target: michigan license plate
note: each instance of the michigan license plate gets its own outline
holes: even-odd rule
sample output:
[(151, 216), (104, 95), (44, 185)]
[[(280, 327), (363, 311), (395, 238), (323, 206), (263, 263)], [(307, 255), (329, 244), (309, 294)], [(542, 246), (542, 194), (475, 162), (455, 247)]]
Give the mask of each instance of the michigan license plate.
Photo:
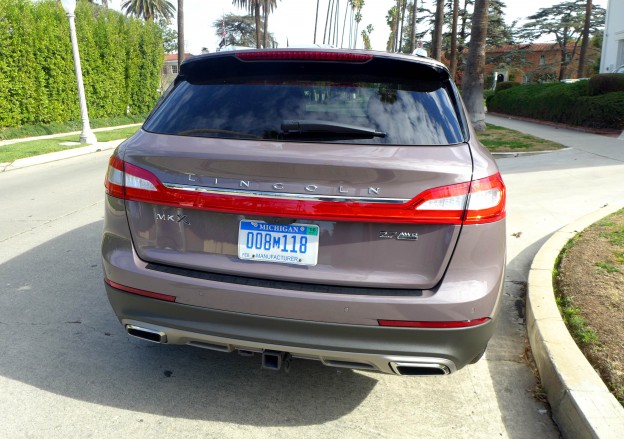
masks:
[(313, 266), (317, 264), (319, 235), (319, 229), (318, 225), (300, 224), (271, 224), (259, 221), (242, 220), (239, 224), (238, 247), (238, 258), (248, 260), (292, 264)]

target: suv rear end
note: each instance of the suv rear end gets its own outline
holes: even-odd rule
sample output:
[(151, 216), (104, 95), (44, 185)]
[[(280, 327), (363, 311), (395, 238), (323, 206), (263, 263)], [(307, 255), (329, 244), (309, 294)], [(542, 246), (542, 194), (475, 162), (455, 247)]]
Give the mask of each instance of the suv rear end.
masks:
[(491, 337), (503, 283), (505, 259), (505, 189), (493, 159), (477, 141), (468, 123), (458, 94), (444, 65), (423, 58), (385, 53), (287, 49), (209, 54), (186, 61), (173, 85), (153, 110), (140, 131), (114, 151), (106, 178), (106, 210), (102, 249), (107, 293), (116, 314), (130, 335), (166, 344), (187, 344), (214, 350), (262, 353), (264, 367), (277, 368), (289, 358), (317, 359), (330, 366), (368, 369), (407, 375), (448, 374), (479, 358)]

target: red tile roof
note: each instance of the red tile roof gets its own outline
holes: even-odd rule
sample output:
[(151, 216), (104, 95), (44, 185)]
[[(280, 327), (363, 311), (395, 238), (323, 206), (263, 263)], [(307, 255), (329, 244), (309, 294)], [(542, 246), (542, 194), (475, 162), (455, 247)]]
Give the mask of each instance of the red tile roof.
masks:
[[(165, 61), (177, 61), (178, 57), (178, 55), (177, 53), (173, 53), (171, 54), (165, 54)], [(194, 56), (193, 54), (189, 53), (185, 53), (184, 59)]]

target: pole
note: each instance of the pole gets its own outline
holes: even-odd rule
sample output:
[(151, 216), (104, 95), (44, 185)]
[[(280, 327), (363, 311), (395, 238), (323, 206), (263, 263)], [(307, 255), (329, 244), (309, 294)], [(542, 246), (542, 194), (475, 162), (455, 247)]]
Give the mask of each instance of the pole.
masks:
[(85, 143), (92, 144), (97, 142), (96, 137), (90, 127), (85, 94), (84, 89), (79, 52), (76, 35), (75, 18), (74, 13), (67, 13), (68, 21), (69, 19), (70, 32), (74, 62), (75, 72), (77, 80), (80, 108), (82, 123), (82, 131), (80, 137), (80, 142)]

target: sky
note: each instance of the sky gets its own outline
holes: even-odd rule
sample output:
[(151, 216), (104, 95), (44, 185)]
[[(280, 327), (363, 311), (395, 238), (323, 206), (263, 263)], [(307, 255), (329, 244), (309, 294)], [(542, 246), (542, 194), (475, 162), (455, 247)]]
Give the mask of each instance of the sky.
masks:
[[(215, 51), (220, 39), (215, 33), (211, 23), (228, 13), (244, 14), (245, 11), (232, 5), (232, 0), (184, 0), (185, 18), (185, 43), (187, 52), (198, 54), (204, 46), (211, 52)], [(269, 19), (269, 31), (273, 33), (280, 47), (313, 43), (317, 0), (278, 0), (276, 9)], [(393, 0), (366, 0), (362, 13), (363, 18), (360, 24), (360, 32), (370, 23), (375, 28), (371, 35), (372, 48), (378, 50), (385, 50), (389, 34), (389, 29), (385, 18), (389, 9), (397, 2)], [(559, 0), (506, 0), (506, 21), (509, 25), (514, 20), (521, 20), (543, 8), (548, 7), (560, 2)], [(320, 0), (317, 42), (322, 42), (322, 36), (329, 0)], [(112, 0), (108, 2), (115, 9), (120, 9), (121, 0)], [(593, 3), (606, 8), (608, 0), (594, 0)], [(348, 0), (341, 0), (341, 18)], [(425, 6), (433, 4), (433, 0), (425, 0)], [(362, 48), (362, 40), (359, 36), (358, 48)], [(178, 0), (170, 0), (176, 6)], [(552, 39), (545, 38), (541, 41), (549, 41)]]

